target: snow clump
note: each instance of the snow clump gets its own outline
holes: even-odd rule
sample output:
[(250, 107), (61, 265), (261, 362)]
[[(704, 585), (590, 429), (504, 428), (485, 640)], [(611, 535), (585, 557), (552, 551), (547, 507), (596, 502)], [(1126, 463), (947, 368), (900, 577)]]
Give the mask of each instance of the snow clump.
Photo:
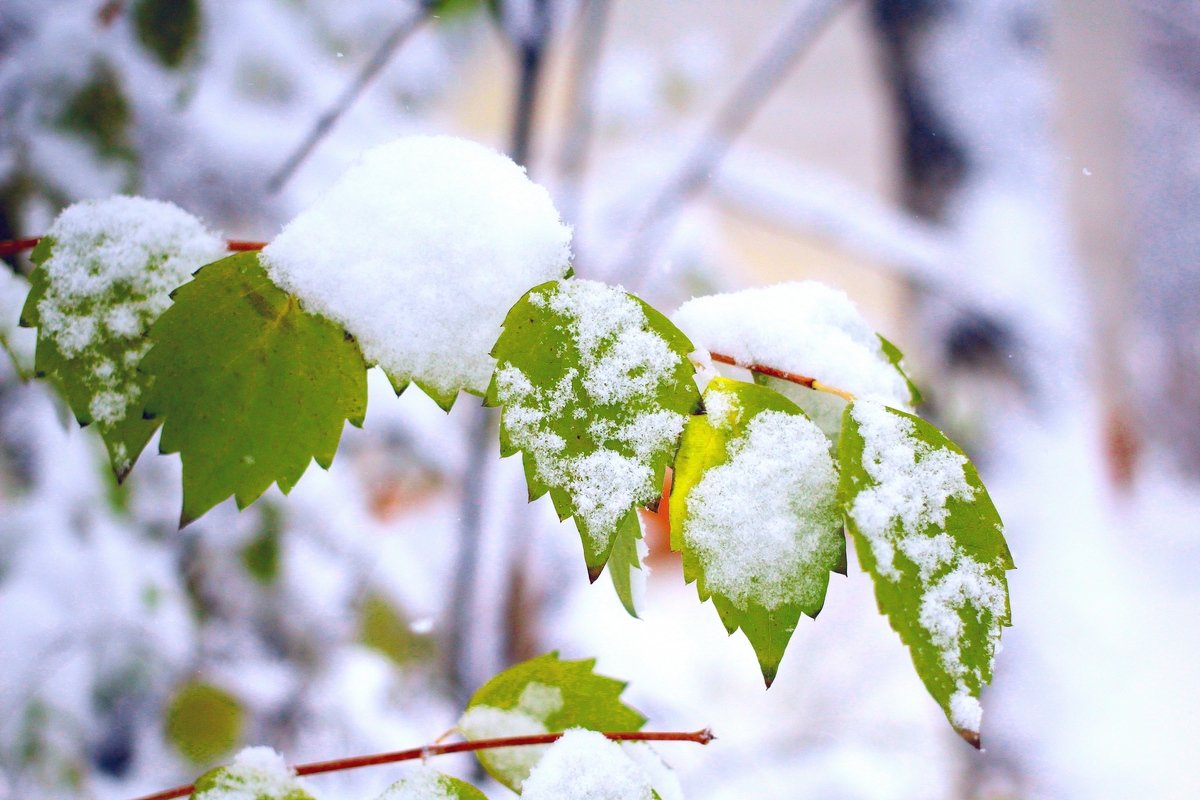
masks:
[(196, 786), (194, 797), (198, 800), (257, 800), (263, 797), (284, 798), (308, 796), (305, 788), (296, 775), (279, 754), (269, 747), (250, 747), (239, 752), (230, 766), (219, 768), (201, 777)]
[(368, 150), (315, 205), (297, 216), (261, 254), (272, 281), (301, 299), (308, 308), (337, 322), (356, 337), (368, 361), (380, 365), (398, 385), (414, 379), (444, 395), (463, 389), (483, 394), (495, 364), (489, 354), (509, 308), (532, 286), (563, 276), (569, 270), (571, 229), (562, 223), (546, 189), (530, 181), (522, 167), (483, 145), (447, 136), (412, 136)]
[(522, 796), (525, 800), (653, 800), (653, 790), (648, 773), (626, 753), (621, 746), (597, 732), (577, 728), (569, 730), (550, 747), (523, 785)]

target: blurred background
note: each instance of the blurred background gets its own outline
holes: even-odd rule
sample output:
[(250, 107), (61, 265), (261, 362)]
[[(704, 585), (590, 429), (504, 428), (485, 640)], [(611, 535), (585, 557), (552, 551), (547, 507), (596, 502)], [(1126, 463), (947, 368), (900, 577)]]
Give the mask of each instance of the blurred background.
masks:
[[(606, 579), (589, 586), (572, 523), (558, 524), (546, 499), (527, 505), (520, 465), (470, 434), (483, 411), (467, 396), (446, 416), (415, 389), (398, 399), (376, 374), (365, 428), (347, 430), (332, 470), (311, 469), (287, 499), (274, 490), (240, 515), (229, 502), (178, 532), (179, 460), (148, 450), (123, 488), (114, 486), (97, 436), (76, 426), (47, 385), (22, 379), (30, 333), (13, 328), (30, 262), (16, 255), (0, 272), (0, 378), (0, 798), (127, 798), (187, 781), (243, 744), (271, 744), (295, 762), (415, 746), (451, 727), (469, 692), (502, 666), (554, 648), (632, 682), (626, 696), (660, 730), (714, 727), (718, 743), (661, 747), (691, 798), (1200, 798), (1200, 772), (1193, 767), (1200, 702), (1200, 234), (1200, 6), (1187, 0), (808, 0), (737, 3), (702, 0), (448, 0), (429, 4), (382, 0), (0, 0), (0, 240), (39, 235), (67, 203), (123, 192), (173, 201), (232, 238), (268, 240), (367, 147), (417, 131), (464, 135), (515, 155), (549, 189), (574, 232), (575, 271), (622, 284), (667, 312), (694, 294), (813, 277), (848, 291), (875, 327), (902, 346), (928, 400), (923, 410), (972, 453), (1004, 517), (1018, 570), (1010, 576), (1014, 621), (984, 703), (984, 753), (963, 745), (922, 687), (861, 572), (834, 578), (822, 617), (801, 623), (772, 690), (764, 691), (752, 651), (685, 587), (657, 517), (645, 516), (653, 567), (642, 621), (626, 616)], [(371, 798), (403, 770), (385, 767), (321, 779), (326, 797)], [(472, 761), (448, 759), (437, 766), (468, 776)]]

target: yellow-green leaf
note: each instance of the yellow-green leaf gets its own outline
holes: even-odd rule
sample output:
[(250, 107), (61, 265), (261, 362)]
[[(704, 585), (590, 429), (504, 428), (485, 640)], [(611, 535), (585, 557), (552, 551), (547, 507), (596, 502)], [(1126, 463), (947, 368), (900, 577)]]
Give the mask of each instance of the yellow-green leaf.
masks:
[(238, 700), (224, 689), (209, 683), (196, 681), (188, 683), (179, 688), (169, 702), (166, 715), (166, 737), (191, 762), (198, 765), (209, 764), (232, 751), (241, 737), (244, 724), (244, 712)]

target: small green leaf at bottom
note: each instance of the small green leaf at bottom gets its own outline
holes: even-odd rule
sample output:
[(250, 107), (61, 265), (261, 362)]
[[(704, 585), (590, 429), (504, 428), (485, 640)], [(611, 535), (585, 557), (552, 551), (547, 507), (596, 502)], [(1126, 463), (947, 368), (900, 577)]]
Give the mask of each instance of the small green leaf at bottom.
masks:
[(150, 331), (154, 345), (141, 364), (154, 380), (145, 405), (147, 415), (165, 418), (160, 448), (165, 453), (179, 452), (183, 465), (183, 524), (189, 523), (232, 494), (241, 508), (250, 504), (274, 482), (286, 493), (293, 487), (314, 457), (323, 468), (331, 464), (345, 421), (360, 426), (366, 410), (366, 365), (356, 343), (336, 324), (304, 310), (297, 299), (274, 285), (261, 266), (257, 252), (234, 255), (200, 269), (193, 280), (176, 291), (173, 303)]
[(487, 800), (486, 796), (477, 788), (466, 782), (454, 777), (426, 769), (400, 780), (393, 784), (379, 796), (376, 800)]

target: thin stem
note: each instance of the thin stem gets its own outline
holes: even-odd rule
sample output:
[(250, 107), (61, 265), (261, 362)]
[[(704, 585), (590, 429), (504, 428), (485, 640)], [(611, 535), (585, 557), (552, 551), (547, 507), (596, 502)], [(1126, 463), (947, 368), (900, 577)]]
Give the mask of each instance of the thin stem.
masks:
[[(11, 240), (0, 240), (0, 257), (6, 257), (18, 254), (35, 248), (40, 241), (42, 237), (31, 237)], [(259, 241), (239, 240), (227, 240), (227, 248), (232, 252), (258, 251), (264, 248), (267, 243)]]
[(575, 247), (578, 262), (578, 243), (584, 179), (595, 116), (594, 89), (611, 6), (610, 0), (585, 0), (578, 13), (578, 43), (570, 77), (568, 106), (570, 110), (565, 133), (558, 159), (558, 170), (561, 186), (558, 196), (558, 203), (563, 219), (574, 226)]
[(770, 366), (752, 363), (745, 364), (730, 356), (710, 351), (710, 358), (714, 361), (744, 368), (754, 372), (794, 383), (814, 390), (836, 395), (850, 402), (855, 401), (855, 396), (847, 391), (824, 383), (815, 378), (785, 371)]
[[(414, 760), (423, 760), (432, 756), (499, 748), (551, 744), (563, 736), (563, 731), (543, 734), (485, 739), (447, 744), (435, 744), (399, 751), (298, 765), (294, 768), (297, 775), (304, 776)], [(669, 741), (692, 742), (705, 746), (715, 739), (711, 729), (706, 728), (692, 732), (655, 732), (651, 731), (605, 732), (604, 736), (613, 741)], [(196, 789), (193, 783), (138, 798), (135, 800), (169, 800), (190, 795)]]
[(644, 214), (635, 225), (625, 247), (610, 273), (618, 278), (627, 272), (633, 263), (646, 262), (653, 257), (668, 233), (667, 224), (684, 204), (710, 183), (718, 165), (738, 135), (742, 132), (793, 65), (846, 0), (800, 0), (798, 11), (767, 48), (733, 91), (672, 175), (653, 198)]
[[(445, 653), (446, 674), (450, 676), (451, 688), (457, 698), (464, 701), (469, 697), (470, 683), (467, 642), (469, 630), (476, 617), (474, 599), (483, 525), (482, 514), (482, 495), (486, 486), (486, 455), (495, 439), (493, 414), (478, 408), (468, 433), (468, 458), (463, 477), (459, 514), (458, 550), (448, 607), (450, 616)], [(549, 0), (534, 0), (532, 26), (529, 35), (517, 41), (519, 70), (515, 98), (509, 154), (516, 163), (528, 167), (541, 72), (550, 28)]]
[(352, 81), (329, 109), (318, 118), (300, 143), (267, 182), (268, 193), (275, 194), (287, 183), (316, 147), (328, 134), (400, 48), (428, 17), (432, 4), (429, 0), (421, 0), (417, 9), (400, 21), (388, 34)]

